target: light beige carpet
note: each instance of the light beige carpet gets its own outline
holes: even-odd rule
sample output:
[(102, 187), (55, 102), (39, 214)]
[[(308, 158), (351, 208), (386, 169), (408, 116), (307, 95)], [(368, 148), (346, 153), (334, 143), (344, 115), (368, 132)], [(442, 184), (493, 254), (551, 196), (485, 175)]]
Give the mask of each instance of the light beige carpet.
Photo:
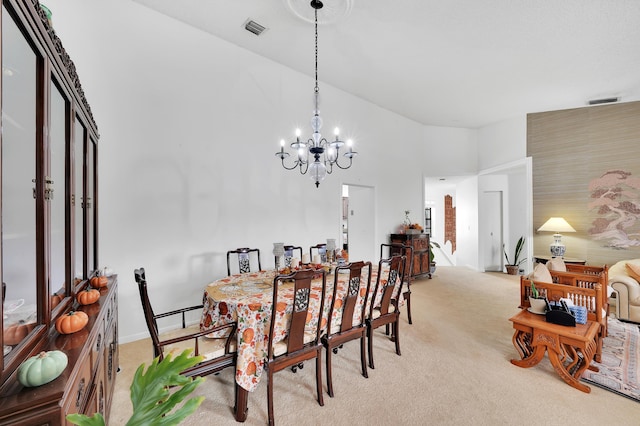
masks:
[[(555, 372), (546, 358), (536, 367), (525, 369), (512, 365), (509, 360), (518, 356), (511, 340), (514, 331), (508, 319), (518, 311), (519, 295), (519, 277), (498, 273), (478, 273), (463, 267), (439, 267), (434, 278), (417, 281), (412, 286), (413, 325), (409, 325), (403, 312), (400, 332), (402, 356), (396, 356), (393, 343), (379, 330), (374, 338), (375, 370), (369, 370), (369, 379), (361, 377), (358, 342), (350, 342), (333, 359), (335, 398), (324, 395), (325, 407), (318, 406), (315, 393), (315, 363), (309, 363), (295, 374), (288, 370), (275, 374), (275, 418), (278, 425), (358, 425), (362, 424), (407, 425), (640, 425), (640, 404), (594, 386), (588, 395), (565, 384)], [(233, 371), (228, 369), (218, 376), (209, 376), (195, 393), (207, 397), (198, 410), (185, 421), (184, 425), (212, 425), (233, 424)], [(120, 373), (118, 373), (110, 425), (124, 425), (130, 414), (129, 387), (132, 375), (141, 362), (149, 363), (152, 356), (150, 340), (143, 340), (120, 345)], [(250, 395), (247, 425), (263, 425), (267, 423), (266, 384), (265, 378), (256, 391)], [(323, 385), (326, 390), (323, 367)]]

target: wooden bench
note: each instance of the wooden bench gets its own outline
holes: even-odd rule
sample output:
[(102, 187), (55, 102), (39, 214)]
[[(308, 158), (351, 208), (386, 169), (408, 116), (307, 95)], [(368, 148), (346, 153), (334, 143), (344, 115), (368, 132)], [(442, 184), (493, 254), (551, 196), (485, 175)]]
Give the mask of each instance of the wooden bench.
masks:
[[(582, 306), (586, 308), (588, 320), (597, 322), (600, 326), (597, 338), (597, 347), (595, 357), (596, 362), (601, 362), (602, 344), (606, 328), (606, 318), (603, 314), (602, 297), (602, 286), (598, 283), (594, 284), (593, 288), (574, 286), (565, 284), (549, 283), (533, 281), (537, 290), (541, 296), (545, 297), (550, 301), (557, 301), (562, 298), (570, 299), (575, 306)], [(520, 308), (526, 309), (530, 307), (529, 298), (531, 291), (531, 280), (521, 275), (520, 286)]]
[(601, 295), (602, 303), (601, 305), (604, 310), (603, 316), (604, 338), (608, 335), (607, 323), (609, 314), (609, 303), (608, 299), (609, 295), (608, 286), (608, 269), (607, 265), (600, 267), (594, 266), (566, 264), (567, 272), (561, 271), (550, 270), (551, 275), (554, 283), (567, 285), (584, 288), (595, 288), (595, 284), (600, 284), (602, 290)]

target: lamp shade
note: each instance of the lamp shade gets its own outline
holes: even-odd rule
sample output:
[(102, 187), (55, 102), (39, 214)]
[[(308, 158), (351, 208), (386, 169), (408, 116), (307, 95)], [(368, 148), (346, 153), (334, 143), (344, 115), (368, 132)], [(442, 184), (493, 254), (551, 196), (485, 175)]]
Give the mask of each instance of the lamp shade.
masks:
[(567, 232), (577, 232), (564, 218), (560, 217), (551, 217), (540, 227), (536, 231), (545, 231), (558, 233)]

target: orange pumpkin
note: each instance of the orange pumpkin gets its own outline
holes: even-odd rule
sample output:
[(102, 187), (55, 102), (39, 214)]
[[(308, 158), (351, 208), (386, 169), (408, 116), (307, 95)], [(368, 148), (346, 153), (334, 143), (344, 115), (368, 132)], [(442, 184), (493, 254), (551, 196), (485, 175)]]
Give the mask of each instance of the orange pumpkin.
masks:
[(57, 331), (61, 334), (70, 334), (78, 331), (82, 329), (87, 325), (88, 321), (88, 316), (86, 313), (79, 311), (70, 311), (57, 319), (55, 323), (55, 327)]
[(62, 300), (62, 296), (59, 294), (52, 294), (50, 298), (50, 307), (52, 311), (56, 306), (58, 306)]
[(90, 285), (95, 288), (102, 288), (107, 286), (108, 282), (108, 280), (106, 276), (95, 276), (90, 279)]
[(20, 320), (19, 322), (6, 328), (3, 333), (3, 341), (5, 345), (16, 345), (22, 341), (31, 331), (36, 326), (35, 322), (27, 323), (26, 324), (24, 320)]
[(80, 305), (89, 305), (95, 303), (100, 297), (100, 293), (98, 290), (88, 287), (76, 294), (76, 299)]

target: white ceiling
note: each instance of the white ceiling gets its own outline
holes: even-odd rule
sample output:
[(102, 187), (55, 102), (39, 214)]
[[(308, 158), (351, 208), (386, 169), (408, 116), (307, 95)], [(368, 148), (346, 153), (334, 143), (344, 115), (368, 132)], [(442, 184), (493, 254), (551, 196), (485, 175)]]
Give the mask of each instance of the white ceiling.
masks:
[[(623, 101), (640, 100), (640, 1), (636, 0), (366, 0), (324, 0), (325, 7), (318, 12), (321, 23), (331, 13), (335, 21), (319, 25), (319, 85), (329, 84), (422, 124), (476, 128), (527, 113), (585, 106), (590, 99), (618, 97)], [(313, 76), (314, 58), (314, 25), (296, 16), (289, 7), (313, 14), (308, 0), (133, 0), (138, 3), (308, 75)], [(249, 17), (269, 29), (259, 37), (245, 30), (244, 23)]]

